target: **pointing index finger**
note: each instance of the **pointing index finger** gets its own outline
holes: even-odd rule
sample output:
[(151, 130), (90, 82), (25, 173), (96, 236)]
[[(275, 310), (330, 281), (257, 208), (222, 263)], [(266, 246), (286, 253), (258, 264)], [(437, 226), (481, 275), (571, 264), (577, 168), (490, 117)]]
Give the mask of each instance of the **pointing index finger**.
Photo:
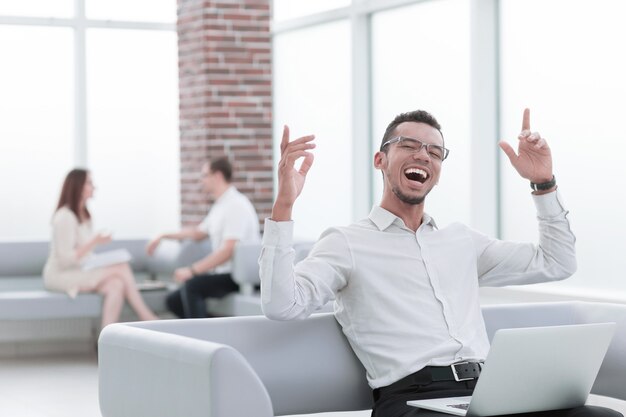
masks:
[(524, 109), (522, 127), (522, 131), (529, 130), (530, 130), (530, 111), (529, 107)]
[(280, 147), (281, 151), (281, 155), (283, 153), (286, 147), (289, 142), (289, 129), (287, 125), (284, 125), (283, 134)]

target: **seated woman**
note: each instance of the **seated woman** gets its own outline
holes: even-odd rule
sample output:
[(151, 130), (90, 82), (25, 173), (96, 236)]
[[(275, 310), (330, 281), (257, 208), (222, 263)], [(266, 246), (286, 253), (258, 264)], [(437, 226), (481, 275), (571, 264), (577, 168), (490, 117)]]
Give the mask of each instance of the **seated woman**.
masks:
[(83, 169), (74, 169), (68, 173), (64, 181), (59, 201), (52, 220), (52, 238), (49, 256), (43, 272), (45, 287), (50, 290), (66, 292), (73, 298), (80, 292), (98, 292), (104, 296), (102, 318), (101, 324), (103, 329), (107, 325), (118, 321), (126, 299), (142, 321), (158, 319), (145, 303), (136, 286), (132, 271), (128, 263), (121, 263), (86, 271), (82, 269), (80, 263), (97, 246), (111, 241), (111, 235), (102, 233), (93, 234), (91, 216), (85, 203), (93, 196), (94, 188), (90, 173)]

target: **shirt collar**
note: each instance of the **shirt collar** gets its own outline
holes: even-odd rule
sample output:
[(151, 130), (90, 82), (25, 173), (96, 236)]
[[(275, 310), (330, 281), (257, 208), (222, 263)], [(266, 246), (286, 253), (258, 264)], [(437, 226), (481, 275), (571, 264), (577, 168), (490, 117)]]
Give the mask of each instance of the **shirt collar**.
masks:
[[(406, 227), (402, 219), (385, 209), (379, 206), (374, 206), (371, 211), (368, 217), (376, 226), (379, 230), (383, 231), (393, 224), (395, 222), (402, 227)], [(430, 224), (434, 229), (438, 228), (433, 218), (426, 213), (424, 213), (423, 216), (422, 224)]]
[(215, 200), (215, 203), (217, 203), (228, 199), (230, 195), (232, 195), (236, 193), (236, 189), (234, 185), (230, 185), (219, 198)]

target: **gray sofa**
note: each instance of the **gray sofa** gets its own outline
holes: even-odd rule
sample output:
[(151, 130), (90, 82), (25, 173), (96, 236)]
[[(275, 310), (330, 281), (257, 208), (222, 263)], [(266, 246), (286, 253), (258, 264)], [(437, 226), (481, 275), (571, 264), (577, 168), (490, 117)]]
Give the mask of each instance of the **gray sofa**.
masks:
[[(48, 242), (42, 241), (30, 242), (0, 242), (0, 320), (29, 320), (79, 318), (100, 318), (102, 298), (97, 294), (82, 293), (73, 299), (62, 293), (48, 291), (44, 288), (41, 274), (48, 255)], [(168, 289), (143, 291), (142, 294), (146, 302), (155, 312), (159, 313), (167, 311), (164, 300), (167, 293), (177, 286), (170, 280), (176, 268), (189, 265), (211, 252), (210, 240), (177, 242), (165, 241), (159, 246), (153, 256), (148, 256), (145, 251), (147, 240), (138, 239), (134, 240), (118, 240), (99, 248), (98, 252), (120, 248), (128, 249), (133, 257), (131, 265), (137, 281), (158, 280), (168, 283)], [(220, 299), (208, 299), (208, 309), (212, 314), (224, 316), (262, 315), (259, 293), (257, 288), (260, 282), (258, 271), (258, 259), (261, 248), (261, 244), (238, 244), (233, 257), (233, 278), (240, 286), (240, 291)], [(303, 259), (308, 254), (313, 242), (299, 242), (294, 245), (296, 261)]]
[[(281, 322), (271, 321), (261, 316), (116, 324), (106, 328), (99, 338), (99, 382), (100, 406), (103, 417), (169, 417), (173, 416), (256, 417), (370, 409), (371, 394), (365, 380), (365, 371), (352, 352), (332, 314), (320, 314), (301, 321)], [(626, 400), (626, 305), (578, 302), (558, 302), (486, 306), (482, 309), (490, 338), (498, 328), (509, 328), (613, 321), (617, 323), (617, 330), (593, 388), (592, 393)]]
[[(98, 294), (81, 293), (74, 300), (63, 293), (47, 291), (43, 284), (42, 271), (48, 255), (49, 243), (44, 241), (31, 241), (27, 242), (0, 242), (0, 320), (31, 320), (77, 318), (99, 318), (101, 310), (101, 298)], [(131, 264), (137, 281), (163, 279), (170, 282), (173, 270), (178, 266), (187, 265), (210, 252), (210, 244), (209, 240), (199, 243), (190, 242), (182, 245), (164, 245), (158, 249), (154, 257), (148, 257), (145, 251), (147, 240), (138, 239), (134, 240), (117, 240), (99, 248), (100, 251), (124, 248), (130, 251), (133, 257)], [(164, 300), (167, 289), (141, 292), (145, 300), (156, 313), (166, 311)]]

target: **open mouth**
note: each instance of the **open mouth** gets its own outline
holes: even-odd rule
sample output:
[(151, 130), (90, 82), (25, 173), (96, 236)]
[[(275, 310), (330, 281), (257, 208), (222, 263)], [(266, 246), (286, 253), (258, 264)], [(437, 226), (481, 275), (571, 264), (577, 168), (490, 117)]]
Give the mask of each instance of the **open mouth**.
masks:
[(416, 168), (409, 168), (404, 171), (404, 173), (407, 179), (421, 183), (424, 183), (428, 177), (428, 173), (423, 170)]

